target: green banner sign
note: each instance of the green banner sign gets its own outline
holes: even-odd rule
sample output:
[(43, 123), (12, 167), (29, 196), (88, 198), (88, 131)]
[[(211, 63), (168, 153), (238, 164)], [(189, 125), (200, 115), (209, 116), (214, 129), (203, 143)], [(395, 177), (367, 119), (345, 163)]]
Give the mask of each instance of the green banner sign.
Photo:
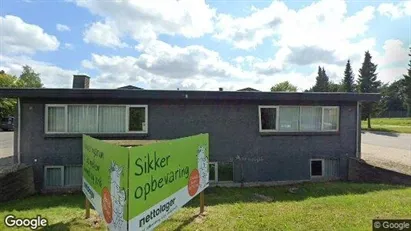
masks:
[(158, 225), (208, 186), (209, 182), (209, 138), (207, 133), (199, 135), (137, 147), (127, 148), (112, 145), (83, 135), (83, 151), (84, 155), (83, 166), (83, 191), (95, 208), (106, 221), (110, 230), (146, 230), (150, 230)]
[(128, 192), (128, 179), (129, 149), (117, 146), (83, 135), (83, 191), (95, 209), (104, 219), (110, 230), (127, 230), (128, 212), (127, 208), (128, 204), (127, 196)]

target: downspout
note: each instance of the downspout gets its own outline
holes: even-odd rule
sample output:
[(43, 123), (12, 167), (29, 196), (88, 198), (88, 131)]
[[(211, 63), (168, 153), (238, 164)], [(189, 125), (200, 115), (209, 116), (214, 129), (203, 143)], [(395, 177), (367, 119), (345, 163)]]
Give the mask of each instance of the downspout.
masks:
[(19, 164), (21, 163), (20, 146), (21, 129), (21, 109), (20, 98), (18, 98), (17, 101), (18, 118), (18, 126), (17, 133), (18, 131), (17, 138), (17, 163)]
[(361, 146), (360, 148), (361, 142), (361, 119), (360, 106), (360, 102), (357, 101), (356, 116), (356, 156), (359, 160), (361, 157)]

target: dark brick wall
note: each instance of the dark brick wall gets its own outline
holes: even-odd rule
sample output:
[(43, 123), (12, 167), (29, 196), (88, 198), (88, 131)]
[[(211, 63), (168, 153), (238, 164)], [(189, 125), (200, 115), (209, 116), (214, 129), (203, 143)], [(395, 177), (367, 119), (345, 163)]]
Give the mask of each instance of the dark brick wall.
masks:
[(69, 136), (52, 136), (44, 134), (44, 117), (45, 103), (96, 103), (119, 104), (148, 104), (148, 134), (143, 136), (139, 135), (130, 135), (118, 137), (112, 136), (94, 136), (101, 139), (173, 139), (203, 133), (210, 133), (210, 161), (232, 161), (234, 165), (234, 182), (310, 180), (310, 158), (333, 158), (340, 159), (340, 178), (347, 179), (347, 157), (354, 157), (356, 145), (356, 104), (331, 104), (340, 106), (340, 132), (330, 134), (310, 134), (264, 135), (259, 133), (258, 105), (328, 105), (321, 102), (276, 102), (200, 101), (165, 101), (161, 100), (141, 101), (119, 101), (115, 99), (108, 99), (103, 102), (94, 100), (80, 101), (75, 102), (39, 99), (35, 101), (23, 100), (22, 109), (21, 144), (21, 158), (23, 162), (34, 166), (36, 188), (42, 188), (43, 169), (44, 165), (73, 165), (82, 164), (82, 150), (81, 135)]
[(411, 185), (411, 176), (381, 168), (367, 164), (363, 160), (354, 158), (349, 158), (349, 164), (348, 181), (359, 182), (379, 183), (390, 184)]
[(35, 189), (33, 179), (33, 170), (31, 166), (27, 166), (29, 167), (24, 167), (8, 173), (4, 175), (0, 176), (0, 201), (6, 201), (10, 200), (23, 198), (31, 195), (35, 193)]

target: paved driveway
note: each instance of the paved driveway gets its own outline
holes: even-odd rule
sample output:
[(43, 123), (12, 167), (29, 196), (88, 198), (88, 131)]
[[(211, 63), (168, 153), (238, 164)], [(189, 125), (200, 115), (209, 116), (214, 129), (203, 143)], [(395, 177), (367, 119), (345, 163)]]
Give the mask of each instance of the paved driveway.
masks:
[(400, 171), (402, 172), (411, 173), (411, 134), (395, 134), (391, 133), (371, 132), (362, 133), (362, 149), (361, 154), (363, 159), (374, 164), (394, 170)]
[(11, 156), (13, 155), (13, 144), (14, 132), (5, 132), (0, 130), (0, 165), (8, 165), (12, 163), (11, 160), (12, 160)]

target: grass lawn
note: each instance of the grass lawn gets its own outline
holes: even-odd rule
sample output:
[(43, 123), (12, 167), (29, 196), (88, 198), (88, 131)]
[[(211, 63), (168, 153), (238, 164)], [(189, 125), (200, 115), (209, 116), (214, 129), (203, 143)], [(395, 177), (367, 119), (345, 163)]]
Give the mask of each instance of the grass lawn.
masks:
[(371, 129), (367, 129), (367, 121), (361, 121), (362, 129), (362, 130), (371, 131), (393, 132), (398, 133), (411, 133), (411, 118), (372, 118), (371, 121)]
[[(196, 216), (199, 210), (199, 201), (197, 197), (157, 228), (160, 230), (281, 230), (371, 230), (371, 219), (376, 218), (411, 218), (411, 187), (370, 184), (362, 184), (338, 182), (331, 183), (309, 183), (293, 186), (264, 187), (256, 188), (208, 188), (205, 195), (206, 203), (206, 215), (200, 217)], [(84, 211), (84, 196), (80, 194), (74, 195), (44, 196), (36, 196), (22, 200), (4, 203), (0, 204), (0, 230), (4, 230), (3, 218), (8, 214), (13, 214), (19, 217), (34, 217), (39, 214), (48, 219), (51, 226), (43, 230), (105, 230), (104, 225), (98, 224), (91, 227), (92, 221), (83, 219)], [(289, 187), (297, 187), (294, 193), (289, 192)], [(93, 210), (92, 220), (97, 221)]]

